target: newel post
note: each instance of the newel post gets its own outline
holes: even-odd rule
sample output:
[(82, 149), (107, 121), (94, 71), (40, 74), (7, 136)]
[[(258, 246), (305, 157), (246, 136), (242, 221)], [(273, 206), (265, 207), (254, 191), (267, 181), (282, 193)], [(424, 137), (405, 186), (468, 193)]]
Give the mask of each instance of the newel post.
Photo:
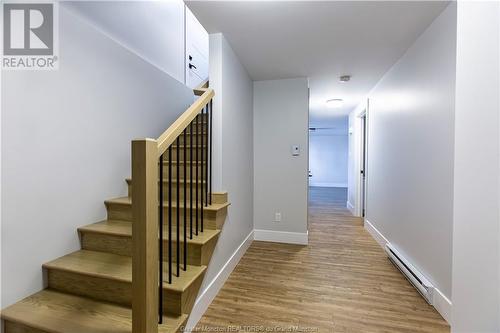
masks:
[(133, 183), (132, 200), (133, 221), (132, 226), (132, 333), (158, 333), (158, 327), (158, 248), (158, 150), (157, 141), (152, 139), (141, 139), (132, 141), (132, 179)]

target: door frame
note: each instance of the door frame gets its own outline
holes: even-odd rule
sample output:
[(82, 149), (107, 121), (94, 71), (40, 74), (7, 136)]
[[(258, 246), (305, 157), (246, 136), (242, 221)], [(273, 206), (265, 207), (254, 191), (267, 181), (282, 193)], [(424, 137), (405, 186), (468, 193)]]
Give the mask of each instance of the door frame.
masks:
[[(360, 111), (355, 117), (356, 125), (356, 152), (355, 156), (356, 160), (355, 166), (356, 178), (356, 190), (355, 215), (361, 217), (366, 217), (367, 211), (367, 194), (368, 184), (369, 140), (369, 100), (367, 99), (365, 108)], [(365, 131), (363, 131), (363, 123), (364, 121)], [(364, 159), (364, 171), (363, 168), (363, 157)], [(364, 183), (363, 181), (363, 177), (362, 170), (364, 174)], [(365, 151), (363, 153), (363, 147)]]
[(367, 116), (366, 109), (358, 115), (360, 122), (360, 132), (359, 141), (360, 145), (359, 154), (359, 167), (357, 171), (358, 176), (359, 188), (359, 204), (358, 213), (363, 219), (366, 215), (366, 200), (367, 166)]

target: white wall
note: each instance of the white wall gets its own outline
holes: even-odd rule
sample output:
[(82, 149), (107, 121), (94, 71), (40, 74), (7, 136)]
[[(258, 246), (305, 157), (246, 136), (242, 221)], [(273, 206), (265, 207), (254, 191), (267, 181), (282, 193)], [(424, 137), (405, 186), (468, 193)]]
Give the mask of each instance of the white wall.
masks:
[(456, 112), (455, 119), (455, 171), (453, 253), (453, 307), (452, 332), (463, 333), (475, 332), (487, 333), (500, 332), (500, 237), (499, 212), (500, 196), (499, 192), (500, 114), (500, 6), (498, 2), (478, 2), (458, 1), (457, 46)]
[(130, 141), (139, 137), (157, 137), (192, 101), (192, 91), (180, 83), (114, 42), (61, 6), (60, 11), (60, 65), (58, 71), (2, 71), (2, 113), (1, 117), (2, 179), (1, 193), (2, 201), (2, 287), (2, 306), (6, 306), (43, 288), (42, 267), (43, 263), (81, 248), (75, 228), (105, 219), (104, 200), (126, 194), (125, 177), (130, 177)]
[(252, 119), (253, 99), (253, 90), (252, 81), (222, 34), (210, 35), (210, 61), (219, 62), (218, 71), (214, 66), (214, 71), (210, 70), (210, 83), (216, 94), (214, 101), (214, 133), (219, 133), (219, 137), (214, 139), (214, 159), (221, 163), (216, 167), (214, 162), (214, 169), (220, 170), (219, 174), (214, 174), (214, 190), (226, 190), (229, 194), (229, 200), (231, 204), (226, 222), (219, 240), (214, 258), (207, 276), (208, 280), (218, 271), (253, 228), (253, 179), (252, 174), (253, 154), (253, 123)]
[(252, 240), (253, 224), (253, 121), (252, 117), (253, 107), (253, 87), (252, 82), (245, 69), (240, 63), (229, 44), (222, 34), (212, 34), (210, 38), (210, 85), (214, 90), (216, 94), (213, 101), (213, 131), (214, 135), (213, 166), (214, 170), (213, 179), (214, 191), (227, 190), (231, 205), (228, 210), (228, 215), (207, 272), (196, 304), (187, 326), (192, 328), (200, 318), (233, 268)]
[(63, 3), (67, 8), (77, 13), (110, 37), (174, 78), (183, 83), (185, 82), (185, 63), (184, 56), (185, 52), (184, 13), (185, 6), (183, 0), (169, 0), (167, 1), (68, 1)]
[[(453, 206), (455, 68), (456, 44), (456, 5), (451, 3), (416, 41), (405, 54), (383, 77), (369, 95), (368, 123), (367, 218), (367, 227), (372, 226), (407, 257), (439, 290), (436, 297), (437, 307), (445, 317), (449, 317), (451, 293)], [(364, 109), (364, 104), (355, 111)], [(352, 173), (358, 174), (359, 168)]]
[[(264, 81), (254, 81), (254, 221), (255, 229), (264, 231), (256, 233), (256, 239), (261, 233), (264, 237), (266, 232), (299, 233), (307, 242), (307, 212), (308, 182), (308, 81), (304, 78)], [(300, 145), (300, 156), (292, 156), (291, 145)], [(281, 212), (282, 222), (274, 222), (276, 212)]]
[(309, 169), (312, 175), (309, 179), (309, 186), (338, 187), (347, 187), (348, 175), (348, 134), (325, 134), (310, 132), (309, 139)]

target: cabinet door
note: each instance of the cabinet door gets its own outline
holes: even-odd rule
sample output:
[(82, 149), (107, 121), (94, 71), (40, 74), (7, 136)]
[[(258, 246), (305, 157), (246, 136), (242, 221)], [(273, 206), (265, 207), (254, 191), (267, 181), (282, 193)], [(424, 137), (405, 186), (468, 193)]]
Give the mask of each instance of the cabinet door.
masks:
[(192, 88), (197, 86), (206, 79), (208, 79), (209, 65), (208, 61), (209, 57), (209, 38), (207, 32), (187, 6), (185, 7), (186, 20), (185, 18), (186, 32), (186, 51), (185, 55), (186, 73), (186, 85)]

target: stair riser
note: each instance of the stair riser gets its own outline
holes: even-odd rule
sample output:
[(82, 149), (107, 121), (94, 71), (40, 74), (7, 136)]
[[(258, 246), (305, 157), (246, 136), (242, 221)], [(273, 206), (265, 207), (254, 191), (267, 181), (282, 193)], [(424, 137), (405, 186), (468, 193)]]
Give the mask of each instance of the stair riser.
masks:
[[(174, 146), (172, 148), (172, 161), (192, 161), (190, 156), (191, 150), (188, 146), (186, 150), (187, 154), (186, 159), (184, 156), (184, 147), (180, 147), (179, 152), (179, 159), (177, 159), (177, 153), (178, 147)], [(193, 161), (202, 161), (202, 153), (203, 155), (203, 160), (206, 160), (207, 152), (206, 147), (202, 147), (200, 142), (200, 146), (196, 147), (193, 147), (192, 151), (193, 153)], [(168, 159), (169, 155), (168, 150), (164, 153), (164, 160), (168, 162)], [(198, 153), (198, 156), (196, 156), (196, 153)]]
[[(192, 191), (193, 203), (195, 206), (196, 200), (196, 190), (198, 190), (198, 199), (200, 203), (203, 195), (203, 200), (206, 201), (206, 195), (207, 197), (205, 185), (201, 184), (195, 185), (197, 184), (186, 184), (186, 193), (184, 191), (184, 183), (180, 182), (179, 185), (179, 192), (182, 205), (183, 203), (183, 199), (187, 193), (188, 206), (191, 194), (191, 185), (192, 187)], [(164, 200), (167, 201), (169, 197), (169, 184), (164, 182), (163, 185)], [(174, 182), (171, 189), (172, 193), (172, 200), (177, 200), (177, 183)], [(132, 198), (133, 185), (130, 183), (128, 183), (128, 196)]]
[[(192, 168), (192, 173), (190, 168), (191, 165), (188, 163), (186, 166), (186, 172), (184, 172), (184, 165), (182, 162), (179, 166), (179, 177), (183, 180), (185, 179), (183, 175), (186, 175), (187, 179), (190, 180), (191, 172), (193, 175), (193, 181), (195, 181), (196, 173), (196, 164), (193, 164)], [(201, 177), (202, 173), (204, 179), (206, 174), (204, 166), (203, 165), (203, 169), (202, 166), (200, 162), (198, 165), (198, 176), (201, 181)], [(172, 179), (176, 181), (177, 174), (176, 163), (172, 164)], [(168, 165), (164, 163), (163, 174), (164, 180), (168, 180)]]
[[(204, 228), (209, 229), (221, 229), (227, 214), (227, 206), (217, 211), (209, 210), (204, 210)], [(132, 213), (132, 209), (131, 205), (116, 204), (112, 203), (107, 203), (107, 209), (108, 219), (112, 220), (116, 220), (133, 221)], [(172, 210), (172, 225), (176, 225), (177, 223), (176, 213), (177, 209), (174, 207)], [(168, 208), (164, 207), (164, 222), (167, 223), (168, 221)], [(181, 207), (180, 216), (180, 225), (184, 225), (183, 224), (184, 219), (182, 214), (183, 210)], [(188, 215), (187, 217), (188, 227), (190, 222), (189, 209), (187, 209)], [(195, 211), (193, 211), (193, 227), (196, 223), (195, 216)], [(199, 209), (199, 220), (201, 215)], [(201, 223), (201, 220), (198, 221)]]
[(195, 121), (202, 119), (205, 120), (207, 119), (207, 114), (205, 113), (201, 113), (197, 115), (195, 119)]
[(7, 321), (4, 321), (4, 333), (51, 333), (51, 332), (23, 325), (24, 324), (9, 321), (5, 320)]
[[(200, 131), (196, 132), (193, 132), (192, 139), (194, 145), (196, 145), (198, 139), (198, 144), (201, 144), (202, 140), (206, 143), (207, 141), (207, 137), (206, 132), (202, 132)], [(189, 145), (191, 141), (191, 135), (188, 133), (185, 141), (184, 136), (182, 133), (179, 138), (180, 140), (180, 144), (184, 144), (186, 141), (188, 144)]]
[[(111, 253), (120, 255), (131, 256), (132, 240), (130, 236), (120, 236), (97, 233), (89, 232), (81, 232), (81, 241), (83, 249)], [(208, 265), (209, 261), (217, 243), (218, 235), (205, 244), (200, 244), (188, 243), (188, 265), (200, 266), (201, 265)], [(174, 239), (172, 243), (173, 250), (172, 253), (172, 258), (173, 262), (176, 262), (177, 244), (174, 233)], [(183, 264), (184, 244), (181, 235), (180, 250), (180, 263)], [(164, 241), (164, 256), (165, 260), (168, 260), (168, 242)]]
[[(195, 125), (199, 125), (201, 130), (201, 126), (207, 123), (208, 118), (206, 114), (200, 114), (193, 120), (192, 125), (193, 123), (193, 128), (197, 126)], [(190, 125), (187, 126), (188, 130), (190, 129)]]
[(228, 193), (226, 192), (215, 192), (213, 193), (212, 194), (212, 203), (217, 204), (223, 204), (227, 202), (228, 202)]
[[(49, 288), (59, 291), (72, 294), (91, 298), (127, 306), (131, 306), (132, 283), (128, 282), (86, 275), (84, 274), (53, 269), (48, 269), (48, 282)], [(169, 314), (179, 315), (183, 313), (189, 313), (194, 303), (190, 296), (192, 294), (196, 294), (203, 279), (204, 274), (202, 274), (182, 293), (164, 288), (164, 295), (163, 299), (164, 313)]]
[(191, 284), (189, 289), (183, 292), (181, 296), (182, 304), (182, 313), (190, 314), (193, 307), (195, 303), (197, 296), (202, 284), (204, 275), (206, 273), (204, 273)]

